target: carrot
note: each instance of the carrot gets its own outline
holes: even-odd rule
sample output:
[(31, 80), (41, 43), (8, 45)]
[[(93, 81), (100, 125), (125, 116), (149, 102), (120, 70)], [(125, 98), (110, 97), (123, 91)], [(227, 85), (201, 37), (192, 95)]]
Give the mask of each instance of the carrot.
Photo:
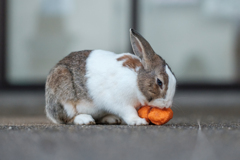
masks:
[(152, 124), (161, 125), (167, 123), (171, 118), (172, 120), (173, 115), (173, 111), (170, 109), (172, 108), (162, 109), (154, 107), (152, 108), (149, 106), (145, 106), (141, 107), (138, 111), (138, 113), (139, 117), (147, 119), (146, 120), (146, 121), (154, 123)]

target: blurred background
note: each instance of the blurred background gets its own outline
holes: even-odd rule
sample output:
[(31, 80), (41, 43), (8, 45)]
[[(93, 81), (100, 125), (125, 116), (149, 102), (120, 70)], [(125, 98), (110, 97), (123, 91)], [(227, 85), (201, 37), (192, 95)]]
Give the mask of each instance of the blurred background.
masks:
[[(235, 0), (0, 0), (0, 151), (1, 159), (77, 159), (81, 158), (90, 159), (158, 159), (192, 159), (196, 160), (209, 159), (214, 160), (225, 159), (238, 160), (240, 156), (239, 150), (240, 144), (240, 56), (240, 0)], [(103, 126), (99, 125), (87, 126), (53, 125), (47, 119), (44, 112), (45, 101), (44, 92), (45, 81), (49, 71), (56, 63), (71, 52), (89, 49), (100, 49), (107, 50), (117, 53), (132, 52), (129, 37), (129, 28), (134, 28), (148, 40), (157, 54), (161, 55), (171, 67), (177, 78), (177, 90), (172, 107), (174, 114), (173, 119), (164, 126)]]
[(171, 67), (178, 80), (178, 86), (175, 100), (179, 109), (187, 106), (212, 107), (221, 106), (228, 107), (239, 106), (240, 102), (240, 9), (240, 1), (236, 0), (103, 0), (99, 1), (89, 0), (0, 0), (1, 5), (0, 26), (1, 43), (0, 50), (0, 104), (1, 114), (44, 114), (44, 84), (49, 71), (58, 61), (71, 52), (87, 49), (100, 49), (112, 51), (117, 53), (132, 52), (129, 37), (129, 28), (135, 28), (149, 41), (155, 51), (165, 59)]

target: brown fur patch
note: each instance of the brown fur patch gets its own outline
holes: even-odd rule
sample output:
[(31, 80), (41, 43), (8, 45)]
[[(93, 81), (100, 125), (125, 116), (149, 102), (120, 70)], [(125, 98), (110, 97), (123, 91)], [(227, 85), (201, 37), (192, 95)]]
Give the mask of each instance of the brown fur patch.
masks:
[(153, 60), (152, 58), (152, 66), (154, 67), (155, 73), (159, 78), (159, 79), (163, 81), (162, 82), (164, 86), (164, 88), (162, 88), (160, 95), (158, 98), (165, 98), (166, 96), (166, 95), (168, 88), (169, 79), (168, 74), (167, 74), (165, 69), (167, 64), (166, 63), (164, 59), (160, 56), (156, 54), (155, 55)]
[(165, 98), (166, 96), (166, 95), (168, 88), (169, 79), (168, 75), (165, 71), (162, 73), (159, 74), (162, 75), (162, 78), (164, 82), (163, 81), (164, 86), (163, 90), (161, 94), (161, 97)]
[(48, 77), (47, 82), (48, 86), (53, 89), (54, 89), (54, 93), (60, 86), (62, 89), (61, 84), (62, 82), (70, 80), (71, 76), (71, 75), (68, 69), (64, 66), (60, 66), (56, 67), (56, 68), (52, 70), (51, 75)]
[(159, 98), (160, 94), (159, 86), (156, 84), (155, 75), (154, 76), (153, 72), (147, 72), (146, 70), (142, 69), (140, 69), (138, 76), (138, 85), (140, 90), (147, 99), (149, 102), (155, 99)]
[(77, 113), (76, 109), (76, 105), (79, 101), (83, 99), (89, 101), (93, 101), (89, 95), (86, 87), (86, 83), (87, 79), (85, 75), (86, 73), (86, 60), (91, 52), (90, 50), (84, 50), (86, 51), (73, 52), (61, 60), (50, 72), (47, 78), (45, 91), (46, 101), (46, 109), (47, 113), (59, 123), (67, 123), (73, 118), (68, 116), (63, 106), (63, 102), (67, 102), (71, 103), (74, 107), (75, 113)]
[(73, 52), (60, 61), (57, 65), (65, 65), (69, 70), (71, 74), (72, 80), (71, 78), (71, 82), (73, 85), (73, 92), (75, 93), (76, 99), (77, 100), (82, 99), (91, 100), (91, 99), (88, 94), (88, 92), (86, 88), (86, 84), (87, 78), (85, 77), (86, 71), (86, 60), (88, 57), (91, 51), (89, 50), (84, 50), (86, 51)]
[(77, 107), (76, 109), (78, 103), (79, 105), (80, 101), (81, 100), (75, 100), (77, 101), (71, 100), (70, 100), (66, 102), (70, 104), (74, 107), (73, 108), (75, 113), (77, 114), (78, 112), (77, 111)]
[(124, 67), (127, 67), (134, 70), (136, 72), (137, 67), (142, 67), (142, 64), (139, 59), (135, 58), (130, 55), (125, 55), (123, 56), (118, 58), (117, 61), (124, 61), (123, 64)]

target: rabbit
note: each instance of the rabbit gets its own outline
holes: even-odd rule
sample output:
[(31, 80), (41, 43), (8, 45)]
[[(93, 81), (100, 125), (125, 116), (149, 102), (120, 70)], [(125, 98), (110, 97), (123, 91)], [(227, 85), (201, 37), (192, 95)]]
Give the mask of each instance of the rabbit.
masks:
[(45, 93), (46, 104), (45, 109), (48, 118), (53, 122), (59, 124), (70, 124), (87, 125), (99, 123), (110, 124), (145, 125), (149, 123), (144, 119), (139, 117), (137, 111), (141, 107), (147, 105), (162, 108), (167, 108), (171, 107), (176, 87), (176, 80), (175, 76), (168, 65), (163, 58), (156, 54), (148, 42), (134, 29), (130, 29), (130, 39), (134, 54), (128, 53), (116, 54), (112, 52), (101, 50), (85, 50), (71, 53), (56, 64), (50, 72), (46, 80)]

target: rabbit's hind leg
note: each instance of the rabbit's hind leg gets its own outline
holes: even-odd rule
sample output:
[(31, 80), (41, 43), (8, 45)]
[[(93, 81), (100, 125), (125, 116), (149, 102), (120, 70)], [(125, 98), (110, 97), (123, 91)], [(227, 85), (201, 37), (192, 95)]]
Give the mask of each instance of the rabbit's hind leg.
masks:
[(52, 69), (47, 79), (46, 84), (45, 94), (46, 100), (46, 106), (45, 110), (46, 110), (47, 117), (55, 123), (66, 124), (68, 124), (71, 119), (77, 114), (75, 105), (78, 101), (76, 97), (76, 93), (74, 88), (73, 85), (72, 75), (68, 68), (64, 65), (60, 65)]

